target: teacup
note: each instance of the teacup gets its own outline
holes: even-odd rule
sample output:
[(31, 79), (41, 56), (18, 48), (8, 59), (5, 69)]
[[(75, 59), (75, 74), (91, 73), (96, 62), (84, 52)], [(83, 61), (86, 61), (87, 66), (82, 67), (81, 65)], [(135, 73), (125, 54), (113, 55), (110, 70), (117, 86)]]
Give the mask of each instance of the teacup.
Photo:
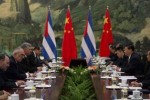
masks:
[(26, 82), (26, 85), (29, 87), (33, 87), (34, 83), (33, 85), (34, 82), (31, 80), (30, 80)]
[(112, 76), (117, 77), (118, 75), (119, 74), (115, 71), (113, 71)]
[(126, 78), (122, 78), (121, 81), (121, 86), (127, 86), (127, 79)]
[(43, 73), (39, 72), (36, 74), (37, 78), (42, 78), (42, 74)]
[(19, 100), (19, 95), (15, 93), (11, 95), (11, 100)]
[(134, 90), (133, 93), (133, 98), (136, 99), (141, 99), (143, 94), (143, 93), (137, 90)]
[(42, 69), (42, 71), (47, 71), (47, 67), (45, 66), (43, 66)]

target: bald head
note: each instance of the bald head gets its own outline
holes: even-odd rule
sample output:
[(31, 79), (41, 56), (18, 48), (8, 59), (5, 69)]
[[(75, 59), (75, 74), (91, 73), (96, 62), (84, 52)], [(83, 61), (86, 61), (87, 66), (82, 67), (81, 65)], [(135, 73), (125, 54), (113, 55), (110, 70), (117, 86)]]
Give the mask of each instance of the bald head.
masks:
[(23, 49), (20, 47), (16, 48), (13, 52), (13, 56), (14, 58), (17, 62), (21, 62), (25, 54)]

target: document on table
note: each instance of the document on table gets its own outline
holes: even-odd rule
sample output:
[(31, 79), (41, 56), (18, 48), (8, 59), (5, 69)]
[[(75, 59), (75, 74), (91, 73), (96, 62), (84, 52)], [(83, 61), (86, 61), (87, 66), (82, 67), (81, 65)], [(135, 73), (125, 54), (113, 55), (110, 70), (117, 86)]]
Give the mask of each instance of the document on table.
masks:
[(138, 79), (134, 76), (120, 76), (119, 79), (124, 79), (122, 78), (131, 79)]

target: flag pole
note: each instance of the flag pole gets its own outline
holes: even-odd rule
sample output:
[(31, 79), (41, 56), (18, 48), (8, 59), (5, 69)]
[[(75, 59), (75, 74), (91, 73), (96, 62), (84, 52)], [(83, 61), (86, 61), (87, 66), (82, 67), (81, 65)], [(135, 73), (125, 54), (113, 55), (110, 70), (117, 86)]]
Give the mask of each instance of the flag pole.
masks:
[(70, 5), (68, 5), (68, 9), (70, 12)]
[(89, 5), (89, 10), (91, 10), (91, 5)]
[(107, 9), (109, 9), (109, 6), (107, 6)]

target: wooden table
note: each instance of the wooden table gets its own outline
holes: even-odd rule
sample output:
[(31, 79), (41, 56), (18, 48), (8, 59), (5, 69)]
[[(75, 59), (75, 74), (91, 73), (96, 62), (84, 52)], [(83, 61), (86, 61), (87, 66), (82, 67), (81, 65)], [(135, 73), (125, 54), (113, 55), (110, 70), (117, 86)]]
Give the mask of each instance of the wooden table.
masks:
[[(109, 84), (109, 80), (103, 79), (100, 78), (100, 75), (95, 74), (91, 74), (91, 77), (95, 91), (95, 92), (97, 96), (97, 100), (112, 100), (112, 99), (114, 95), (113, 93), (115, 92), (112, 90), (106, 89), (106, 84)], [(117, 99), (120, 99), (121, 97), (121, 90), (116, 90), (116, 95)], [(147, 94), (143, 93), (143, 98), (146, 99), (150, 99), (149, 96), (149, 94)]]
[[(47, 88), (43, 89), (37, 88), (36, 91), (36, 98), (43, 98), (45, 100), (59, 100), (59, 99), (61, 92), (62, 88), (63, 88), (66, 76), (63, 74), (59, 75), (57, 75), (56, 79), (53, 81), (52, 86), (51, 88)], [(23, 100), (30, 97), (30, 95), (29, 91), (25, 90), (23, 89), (25, 88), (19, 88), (15, 89), (9, 90), (7, 91), (10, 92), (12, 95), (15, 91), (18, 95), (19, 93), (19, 100)]]

